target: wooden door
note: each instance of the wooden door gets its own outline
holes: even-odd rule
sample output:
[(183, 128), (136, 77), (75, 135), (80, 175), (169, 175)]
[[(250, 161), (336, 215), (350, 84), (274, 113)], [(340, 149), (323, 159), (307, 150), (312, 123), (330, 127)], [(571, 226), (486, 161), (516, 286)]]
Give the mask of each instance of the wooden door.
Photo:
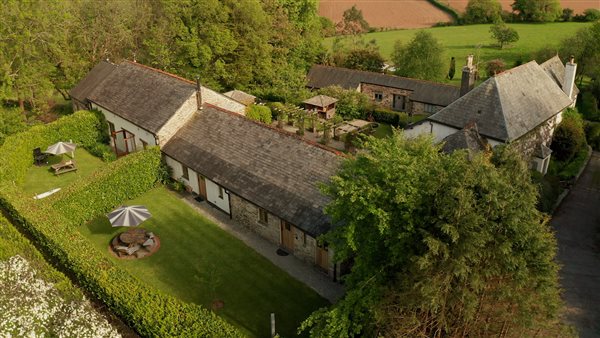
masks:
[(198, 182), (199, 194), (202, 198), (206, 200), (207, 199), (206, 188), (205, 178), (202, 175), (198, 174), (197, 176), (198, 178)]
[(281, 225), (281, 244), (282, 248), (290, 252), (293, 252), (294, 248), (294, 227), (290, 224), (282, 220)]
[(329, 270), (329, 258), (328, 247), (325, 245), (318, 245), (316, 249), (316, 265), (323, 269), (327, 271)]

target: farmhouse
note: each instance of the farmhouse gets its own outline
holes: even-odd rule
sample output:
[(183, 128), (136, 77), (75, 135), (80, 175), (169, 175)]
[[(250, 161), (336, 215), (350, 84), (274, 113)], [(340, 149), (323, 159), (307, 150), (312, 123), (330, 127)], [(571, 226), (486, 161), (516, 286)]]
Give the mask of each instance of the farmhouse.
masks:
[[(541, 65), (533, 61), (499, 74), (490, 78), (448, 106), (405, 131), (406, 136), (414, 136), (428, 133), (433, 135), (436, 142), (440, 142), (469, 125), (475, 125), (479, 134), (492, 147), (501, 144), (514, 144), (526, 158), (531, 158), (531, 167), (545, 174), (547, 170), (551, 153), (549, 147), (555, 127), (562, 119), (562, 111), (575, 104), (576, 96), (574, 84), (576, 65), (571, 59), (564, 67), (557, 57)], [(562, 81), (555, 76), (563, 74)]]
[(377, 105), (397, 111), (402, 111), (412, 114), (432, 114), (447, 106), (460, 97), (460, 88), (454, 86), (427, 81), (395, 76), (372, 72), (320, 65), (314, 65), (307, 75), (308, 81), (307, 88), (318, 89), (335, 85), (348, 89), (354, 90), (367, 94)]
[(247, 119), (244, 115), (245, 105), (229, 97), (213, 91), (197, 83), (139, 64), (126, 61), (118, 65), (103, 63), (92, 70), (71, 93), (77, 95), (77, 104), (101, 111), (107, 120), (115, 150), (120, 155), (142, 149), (149, 145), (159, 145), (174, 178), (183, 182), (189, 190), (239, 223), (245, 226), (294, 255), (321, 268), (335, 279), (340, 275), (339, 264), (334, 264), (332, 251), (315, 239), (329, 229), (331, 223), (323, 211), (328, 199), (319, 192), (318, 184), (326, 182), (334, 173), (342, 160), (338, 153), (318, 144), (306, 141), (295, 135)]

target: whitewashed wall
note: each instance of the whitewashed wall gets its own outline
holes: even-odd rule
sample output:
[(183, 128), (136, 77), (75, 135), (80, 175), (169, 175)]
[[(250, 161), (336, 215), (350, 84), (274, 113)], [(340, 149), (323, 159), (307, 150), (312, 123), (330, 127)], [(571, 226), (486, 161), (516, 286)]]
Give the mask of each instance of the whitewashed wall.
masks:
[(404, 130), (404, 134), (409, 138), (413, 138), (423, 134), (433, 134), (434, 138), (434, 142), (438, 143), (444, 139), (444, 138), (457, 132), (460, 129), (458, 129), (441, 124), (431, 121), (425, 121), (417, 125), (412, 128)]
[(222, 94), (203, 86), (201, 86), (201, 99), (203, 104), (208, 103), (221, 108), (237, 113), (241, 115), (245, 115), (245, 105), (226, 96)]
[(157, 134), (159, 141), (159, 146), (164, 146), (177, 131), (190, 119), (197, 110), (197, 104), (196, 93), (194, 92), (170, 118), (158, 132)]
[[(198, 173), (188, 167), (188, 179), (183, 178), (183, 175), (181, 163), (171, 157), (164, 155), (166, 163), (172, 170), (172, 177), (177, 180), (181, 180), (185, 184), (192, 189), (193, 192), (199, 194), (198, 179)], [(228, 214), (230, 214), (230, 207), (229, 194), (223, 187), (223, 198), (219, 198), (219, 186), (209, 179), (205, 177), (207, 200)]]
[[(92, 109), (96, 109), (102, 112), (106, 119), (108, 121), (114, 124), (116, 132), (117, 131), (124, 129), (134, 134), (135, 136), (134, 141), (135, 139), (136, 150), (140, 150), (143, 149), (142, 145), (141, 140), (145, 141), (149, 146), (157, 145), (155, 135), (146, 130), (141, 128), (134, 124), (126, 120), (104, 108), (93, 103), (92, 104)], [(133, 149), (128, 149), (131, 151)]]

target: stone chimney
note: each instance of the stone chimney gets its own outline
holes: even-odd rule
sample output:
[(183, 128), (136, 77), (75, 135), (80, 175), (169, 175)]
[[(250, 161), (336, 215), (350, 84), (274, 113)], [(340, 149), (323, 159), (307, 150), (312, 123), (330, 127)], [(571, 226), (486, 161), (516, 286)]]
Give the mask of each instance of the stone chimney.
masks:
[(565, 74), (562, 89), (571, 100), (574, 100), (573, 93), (575, 85), (575, 80), (577, 65), (574, 61), (574, 56), (570, 56), (569, 61), (565, 65)]
[(199, 77), (196, 77), (196, 93), (197, 109), (200, 110), (201, 110), (202, 106), (202, 101), (201, 88), (202, 88)]
[(467, 56), (466, 64), (462, 70), (462, 74), (460, 92), (461, 97), (467, 93), (474, 88), (475, 78), (475, 68), (473, 64), (473, 55), (471, 54)]

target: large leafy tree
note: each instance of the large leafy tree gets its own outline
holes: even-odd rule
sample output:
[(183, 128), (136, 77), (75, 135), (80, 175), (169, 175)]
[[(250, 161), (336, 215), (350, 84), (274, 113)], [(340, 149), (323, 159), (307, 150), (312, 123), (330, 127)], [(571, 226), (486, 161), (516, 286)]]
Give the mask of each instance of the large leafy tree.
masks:
[(383, 68), (384, 64), (384, 60), (377, 48), (360, 48), (349, 51), (345, 58), (343, 65), (344, 67), (354, 69), (366, 71), (377, 72), (381, 72)]
[(498, 21), (490, 27), (490, 32), (493, 37), (498, 43), (501, 50), (505, 45), (519, 40), (519, 35), (517, 31), (507, 25), (502, 21)]
[(524, 21), (533, 22), (544, 22), (555, 21), (562, 16), (562, 11), (559, 0), (515, 0), (512, 6), (513, 11), (516, 11), (519, 18)]
[(530, 181), (530, 175), (526, 165), (511, 149), (501, 149), (493, 157), (483, 154), (469, 157), (466, 152), (458, 151), (446, 156), (427, 138), (408, 140), (397, 132), (392, 137), (380, 140), (371, 138), (366, 141), (366, 151), (346, 161), (323, 191), (333, 199), (326, 209), (336, 227), (323, 238), (334, 250), (338, 259), (353, 261), (351, 272), (345, 277), (346, 296), (329, 309), (321, 309), (303, 323), (303, 328), (315, 336), (340, 337), (358, 336), (439, 337), (469, 336), (476, 337), (504, 335), (507, 331), (516, 336), (530, 336), (538, 330), (547, 333), (560, 327), (555, 321), (560, 302), (557, 283), (556, 242), (544, 218), (536, 209), (537, 191)]
[(501, 17), (502, 9), (501, 4), (496, 0), (469, 0), (463, 18), (465, 22), (470, 24), (481, 23), (489, 23), (493, 22), (497, 20)]
[(431, 33), (424, 31), (419, 31), (409, 43), (405, 46), (399, 39), (395, 44), (391, 58), (395, 65), (397, 75), (427, 80), (438, 80), (444, 76), (444, 63), (442, 57), (444, 48)]

